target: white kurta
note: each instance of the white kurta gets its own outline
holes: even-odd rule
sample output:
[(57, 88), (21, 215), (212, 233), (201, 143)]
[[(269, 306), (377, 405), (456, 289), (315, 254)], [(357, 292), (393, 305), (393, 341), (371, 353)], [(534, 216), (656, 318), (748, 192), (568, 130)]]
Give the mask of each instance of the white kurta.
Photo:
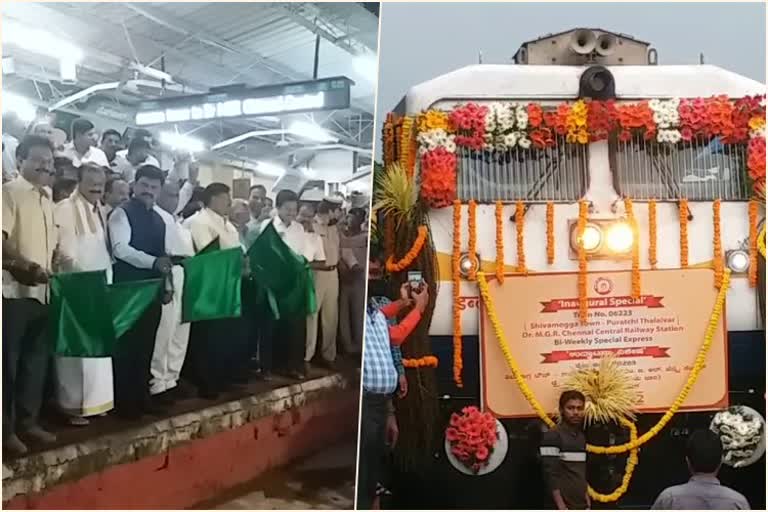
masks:
[[(154, 395), (173, 389), (177, 386), (181, 371), (186, 355), (189, 341), (190, 323), (182, 323), (182, 306), (184, 282), (184, 268), (179, 265), (174, 265), (172, 270), (173, 293), (171, 302), (163, 305), (160, 322), (158, 327), (150, 370), (151, 370), (150, 393)], [(170, 214), (156, 206), (155, 210), (162, 218), (166, 226), (166, 246), (169, 253), (173, 256), (194, 256), (194, 249), (191, 232)]]
[[(112, 264), (105, 233), (106, 216), (100, 206), (95, 207), (86, 201), (78, 191), (55, 206), (54, 219), (59, 228), (59, 247), (69, 266), (65, 271), (87, 271), (106, 270), (108, 283), (112, 281)], [(102, 414), (113, 408), (113, 379), (111, 358), (81, 358), (56, 356), (55, 360), (56, 380), (56, 395), (58, 406), (68, 415), (84, 417)]]

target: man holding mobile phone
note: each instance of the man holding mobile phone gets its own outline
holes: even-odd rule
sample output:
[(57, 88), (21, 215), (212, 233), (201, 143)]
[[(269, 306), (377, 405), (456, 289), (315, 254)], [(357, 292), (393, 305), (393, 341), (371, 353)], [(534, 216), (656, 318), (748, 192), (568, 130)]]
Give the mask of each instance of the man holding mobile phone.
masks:
[[(429, 300), (427, 287), (423, 286), (420, 291), (412, 291), (410, 283), (406, 282), (400, 287), (400, 299), (381, 307), (370, 300), (366, 310), (365, 323), (365, 349), (363, 353), (363, 389), (357, 491), (357, 509), (370, 509), (375, 498), (376, 486), (381, 477), (381, 466), (386, 447), (395, 447), (399, 433), (392, 399), (398, 387), (399, 377), (393, 357), (392, 347), (401, 345), (418, 324)], [(371, 283), (380, 282), (382, 265), (380, 259), (372, 255), (369, 264), (368, 278)], [(398, 325), (389, 325), (387, 319), (396, 317), (401, 310), (413, 304), (413, 308)], [(368, 291), (374, 291), (374, 285)]]

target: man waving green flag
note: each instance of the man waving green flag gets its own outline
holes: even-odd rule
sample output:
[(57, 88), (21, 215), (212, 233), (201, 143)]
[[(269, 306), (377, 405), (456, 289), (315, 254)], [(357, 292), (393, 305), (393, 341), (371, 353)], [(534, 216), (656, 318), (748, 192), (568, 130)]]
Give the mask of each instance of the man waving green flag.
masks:
[(276, 319), (294, 317), (303, 322), (306, 316), (317, 311), (313, 275), (306, 259), (292, 251), (285, 243), (274, 228), (273, 224), (269, 223), (248, 250), (248, 254), (254, 285), (258, 288), (260, 293), (265, 294)]

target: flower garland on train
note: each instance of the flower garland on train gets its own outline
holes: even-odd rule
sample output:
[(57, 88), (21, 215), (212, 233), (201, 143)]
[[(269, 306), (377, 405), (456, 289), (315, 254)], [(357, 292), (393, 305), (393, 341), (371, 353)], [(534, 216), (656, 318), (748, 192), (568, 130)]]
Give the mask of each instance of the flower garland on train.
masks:
[(735, 101), (723, 96), (709, 98), (654, 100), (631, 103), (617, 103), (613, 100), (601, 101), (577, 101), (546, 108), (536, 103), (496, 102), (482, 105), (470, 102), (456, 105), (450, 112), (430, 110), (420, 115), (417, 123), (422, 185), (421, 198), (429, 207), (438, 208), (449, 206), (456, 197), (456, 154), (459, 149), (504, 151), (518, 148), (540, 150), (554, 147), (562, 143), (578, 145), (604, 140), (615, 134), (620, 141), (628, 141), (638, 137), (650, 142), (672, 146), (682, 142), (719, 137), (724, 144), (747, 144), (747, 170), (756, 196), (765, 198), (765, 96), (739, 98)]

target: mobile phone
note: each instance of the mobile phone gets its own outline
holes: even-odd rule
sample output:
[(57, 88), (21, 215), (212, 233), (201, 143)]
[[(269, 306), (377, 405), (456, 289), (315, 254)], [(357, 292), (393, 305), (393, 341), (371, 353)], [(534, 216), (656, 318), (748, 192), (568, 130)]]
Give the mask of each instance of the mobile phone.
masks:
[(408, 271), (407, 277), (409, 285), (411, 291), (419, 291), (423, 282), (423, 275), (421, 271)]

